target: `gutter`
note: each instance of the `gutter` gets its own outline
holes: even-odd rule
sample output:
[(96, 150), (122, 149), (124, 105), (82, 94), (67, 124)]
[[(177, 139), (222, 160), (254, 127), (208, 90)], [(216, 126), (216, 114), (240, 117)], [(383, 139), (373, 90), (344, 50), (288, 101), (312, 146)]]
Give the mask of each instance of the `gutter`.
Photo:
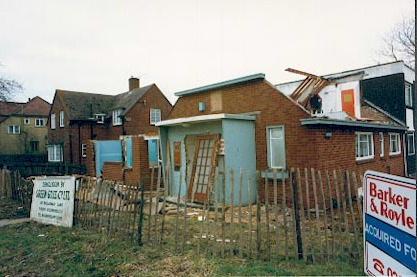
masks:
[(321, 125), (329, 126), (333, 125), (334, 126), (355, 127), (366, 128), (383, 129), (390, 130), (403, 131), (407, 131), (408, 128), (405, 126), (398, 126), (376, 123), (361, 122), (355, 121), (340, 120), (330, 119), (325, 119), (309, 118), (307, 119), (301, 119), (300, 121), (302, 126)]

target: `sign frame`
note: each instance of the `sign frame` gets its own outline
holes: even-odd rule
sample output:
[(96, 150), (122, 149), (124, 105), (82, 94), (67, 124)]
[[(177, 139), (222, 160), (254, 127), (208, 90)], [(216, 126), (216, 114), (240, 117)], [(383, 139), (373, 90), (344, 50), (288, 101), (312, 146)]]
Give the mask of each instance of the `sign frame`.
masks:
[[(369, 170), (365, 172), (363, 180), (363, 235), (364, 257), (364, 272), (370, 276), (383, 275), (390, 275), (395, 276), (406, 275), (415, 275), (417, 271), (417, 266), (415, 260), (415, 252), (417, 248), (417, 229), (416, 225), (417, 201), (417, 191), (416, 180), (409, 178)], [(373, 268), (370, 268), (370, 262), (374, 262)], [(379, 252), (376, 256), (374, 252)], [(369, 261), (370, 258), (374, 260)]]

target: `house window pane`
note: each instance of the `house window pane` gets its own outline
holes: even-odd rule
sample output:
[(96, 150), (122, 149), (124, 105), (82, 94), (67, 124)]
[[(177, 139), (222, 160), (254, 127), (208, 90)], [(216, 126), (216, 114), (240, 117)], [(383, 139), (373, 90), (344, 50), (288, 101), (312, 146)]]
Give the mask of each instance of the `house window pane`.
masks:
[(121, 119), (122, 110), (118, 109), (119, 110), (114, 110), (112, 113), (112, 118), (113, 124), (114, 126), (121, 125), (122, 123), (122, 117)]
[(150, 124), (155, 124), (159, 122), (160, 120), (161, 122), (161, 110), (159, 109), (152, 109), (151, 107), (150, 112)]
[(356, 133), (356, 159), (359, 160), (366, 159), (370, 159), (374, 157), (374, 156), (373, 133), (358, 133), (360, 132)]
[(413, 104), (413, 100), (412, 87), (409, 83), (405, 83), (405, 104), (408, 106), (412, 106)]
[(270, 168), (285, 168), (286, 165), (285, 150), (284, 127), (281, 126), (277, 127), (268, 127), (268, 162)]
[(27, 125), (29, 125), (31, 122), (30, 118), (25, 118), (24, 120), (24, 124)]
[(39, 141), (31, 141), (30, 144), (31, 152), (38, 152), (39, 150)]
[(42, 118), (36, 118), (35, 121), (35, 126), (37, 127), (41, 127), (45, 125), (45, 120)]
[(380, 147), (380, 157), (383, 157), (384, 155), (384, 137), (383, 132), (381, 132), (379, 133)]
[(60, 145), (49, 145), (48, 148), (48, 161), (51, 162), (61, 162), (62, 160), (62, 146)]
[(59, 119), (60, 123), (60, 127), (64, 127), (64, 111), (60, 111), (60, 118)]
[(83, 158), (87, 157), (87, 145), (85, 144), (81, 144), (81, 154)]
[(415, 153), (415, 144), (414, 133), (411, 133), (407, 134), (407, 141), (408, 155), (414, 155)]
[(393, 155), (393, 154), (397, 154), (401, 153), (400, 139), (400, 135), (397, 133), (392, 133), (388, 136), (390, 136), (390, 154)]
[(9, 125), (7, 129), (9, 134), (20, 134), (20, 126), (18, 125)]
[(55, 114), (51, 114), (51, 129), (55, 129), (56, 127), (56, 116)]

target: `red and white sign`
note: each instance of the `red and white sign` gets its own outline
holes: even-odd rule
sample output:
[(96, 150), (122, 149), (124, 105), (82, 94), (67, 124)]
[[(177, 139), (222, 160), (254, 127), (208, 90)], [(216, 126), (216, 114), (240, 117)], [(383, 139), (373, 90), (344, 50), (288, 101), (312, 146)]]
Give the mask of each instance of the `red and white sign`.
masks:
[(411, 184), (409, 179), (382, 173), (372, 172), (368, 171), (364, 178), (365, 184), (365, 213), (366, 213), (380, 220), (412, 235), (416, 235), (416, 186)]

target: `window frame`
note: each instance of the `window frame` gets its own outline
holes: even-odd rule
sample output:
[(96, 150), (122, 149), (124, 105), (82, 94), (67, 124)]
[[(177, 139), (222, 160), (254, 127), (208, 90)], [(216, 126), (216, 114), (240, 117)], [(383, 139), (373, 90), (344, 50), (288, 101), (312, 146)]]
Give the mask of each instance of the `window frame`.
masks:
[(64, 123), (65, 118), (64, 118), (65, 116), (64, 111), (60, 111), (59, 116), (59, 127), (61, 128), (65, 127), (65, 121)]
[(115, 126), (119, 126), (123, 124), (121, 116), (122, 112), (122, 109), (116, 109), (118, 110), (113, 110), (112, 113), (112, 125)]
[[(47, 146), (48, 160), (48, 162), (62, 162), (63, 160), (63, 148), (61, 144), (52, 144)], [(53, 159), (50, 159), (51, 157), (49, 150), (52, 146), (53, 148)], [(59, 159), (55, 159), (57, 158), (58, 151), (57, 151), (59, 148)]]
[[(412, 85), (410, 83), (406, 82), (405, 83), (405, 103), (406, 107), (413, 107), (413, 98)], [(408, 104), (407, 102), (408, 99)]]
[(50, 124), (50, 128), (54, 130), (56, 129), (56, 115), (55, 113), (51, 113), (50, 118), (51, 123)]
[[(7, 133), (10, 134), (15, 135), (19, 135), (21, 132), (20, 125), (8, 125), (7, 128)], [(11, 128), (12, 126), (12, 133), (11, 131), (10, 127)]]
[[(389, 133), (390, 150), (389, 155), (391, 156), (401, 154), (401, 141), (400, 134), (398, 133)], [(392, 145), (393, 147), (392, 141), (394, 140), (390, 139), (394, 136), (398, 138), (397, 145), (398, 143), (398, 151), (394, 152), (392, 150)]]
[[(268, 168), (273, 169), (287, 170), (286, 169), (286, 149), (285, 130), (285, 126), (283, 125), (272, 125), (266, 127), (266, 131), (267, 149), (267, 160)], [(271, 131), (272, 129), (276, 129), (281, 127), (282, 131), (282, 138), (284, 146), (284, 154), (283, 152), (284, 158), (283, 156), (284, 165), (282, 166), (273, 166), (272, 163), (272, 158), (273, 152), (272, 154), (271, 139)], [(273, 139), (280, 140), (276, 138), (275, 138)]]
[(31, 123), (31, 118), (27, 117), (25, 117), (24, 120), (24, 125), (30, 125)]
[[(30, 141), (31, 152), (33, 153), (38, 152), (39, 152), (39, 141), (35, 141), (34, 140)], [(32, 146), (36, 145), (36, 150), (32, 149), (35, 148)]]
[[(407, 152), (408, 156), (412, 156), (415, 155), (415, 136), (414, 132), (410, 133), (407, 133)], [(410, 147), (409, 141), (410, 141), (409, 137), (412, 136), (412, 143), (413, 141), (412, 145), (411, 143), (413, 151), (411, 152), (410, 153), (410, 149), (409, 145)]]
[[(150, 121), (149, 119), (150, 125), (154, 125), (162, 120), (161, 109), (155, 108), (150, 108)], [(156, 113), (159, 117), (159, 120), (152, 120), (153, 118), (155, 119), (155, 112), (158, 112)]]
[(82, 158), (86, 158), (87, 156), (87, 144), (83, 143), (81, 145), (81, 156)]
[[(355, 159), (356, 161), (373, 160), (375, 157), (375, 150), (374, 133), (372, 132), (355, 132)], [(360, 136), (362, 135), (371, 136), (371, 144), (369, 149), (370, 151), (370, 155), (361, 157), (357, 155), (361, 154), (359, 152), (360, 149), (359, 144), (360, 143), (365, 141), (360, 141)], [(367, 142), (369, 142), (368, 139)]]
[[(44, 127), (46, 125), (45, 118), (36, 118), (35, 121), (35, 127)], [(42, 124), (40, 125), (39, 126), (38, 121), (42, 121)]]
[(96, 123), (100, 124), (104, 124), (106, 114), (99, 113), (94, 115), (96, 120), (97, 120)]

